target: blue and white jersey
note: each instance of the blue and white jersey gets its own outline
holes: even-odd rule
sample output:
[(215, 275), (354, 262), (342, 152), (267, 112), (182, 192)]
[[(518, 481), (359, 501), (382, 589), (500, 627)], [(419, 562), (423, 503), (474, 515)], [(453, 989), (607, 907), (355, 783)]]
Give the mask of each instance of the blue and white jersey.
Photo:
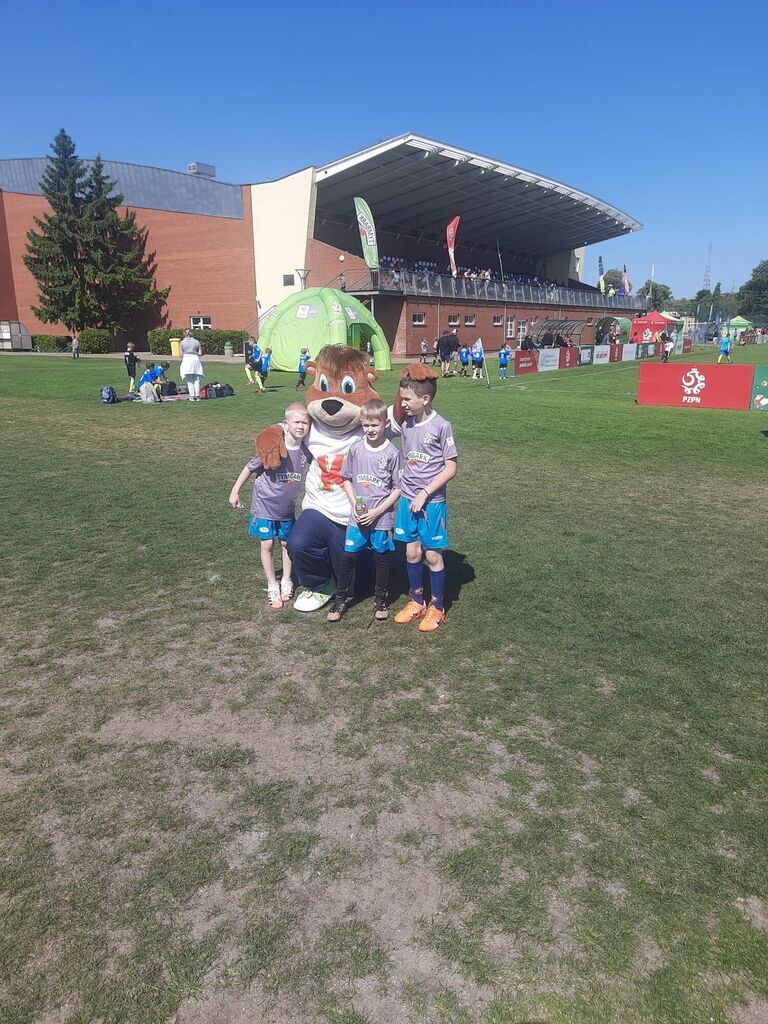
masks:
[(261, 356), (261, 373), (267, 373), (270, 367), (271, 359), (271, 354), (265, 354)]
[(508, 364), (508, 360), (511, 350), (506, 346), (499, 350), (499, 365), (505, 368)]
[(467, 346), (463, 346), (460, 350), (459, 354), (461, 363), (466, 365), (469, 361), (470, 355), (470, 350)]
[(309, 354), (303, 354), (303, 353), (299, 355), (298, 366), (298, 373), (305, 373), (307, 365), (311, 357)]

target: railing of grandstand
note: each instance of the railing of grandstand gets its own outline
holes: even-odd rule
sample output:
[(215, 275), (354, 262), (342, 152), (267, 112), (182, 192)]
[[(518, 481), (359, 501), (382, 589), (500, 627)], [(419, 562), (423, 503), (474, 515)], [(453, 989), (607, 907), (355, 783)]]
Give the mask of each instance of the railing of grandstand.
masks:
[(423, 271), (395, 270), (386, 268), (372, 274), (366, 280), (368, 287), (356, 281), (354, 289), (348, 285), (346, 290), (393, 292), (434, 297), (552, 305), (559, 305), (606, 309), (646, 309), (645, 300), (639, 296), (611, 296), (595, 292), (552, 285), (548, 286), (467, 279)]

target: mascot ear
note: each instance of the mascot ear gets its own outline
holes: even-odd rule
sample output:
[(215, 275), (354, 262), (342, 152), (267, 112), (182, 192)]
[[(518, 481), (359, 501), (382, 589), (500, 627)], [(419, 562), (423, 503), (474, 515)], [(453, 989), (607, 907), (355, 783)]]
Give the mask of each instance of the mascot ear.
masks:
[(368, 369), (366, 373), (367, 379), (371, 385), (378, 379), (378, 375), (376, 371), (372, 369)]
[(312, 376), (316, 376), (316, 364), (311, 361), (306, 364), (306, 371)]

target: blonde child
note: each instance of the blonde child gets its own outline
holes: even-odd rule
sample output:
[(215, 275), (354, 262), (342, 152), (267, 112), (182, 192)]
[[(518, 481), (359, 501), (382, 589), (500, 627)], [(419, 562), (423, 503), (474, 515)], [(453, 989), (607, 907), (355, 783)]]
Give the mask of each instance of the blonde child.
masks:
[[(304, 442), (310, 428), (310, 420), (305, 406), (300, 403), (293, 403), (286, 408), (283, 423), (287, 453), (276, 470), (266, 470), (257, 455), (250, 459), (238, 477), (230, 493), (229, 502), (232, 508), (243, 508), (239, 490), (250, 476), (255, 476), (249, 519), (248, 534), (260, 540), (260, 558), (267, 582), (268, 599), (271, 609), (279, 610), (293, 595), (292, 567), (287, 551), (287, 540), (295, 521), (295, 500), (312, 458)], [(274, 538), (279, 540), (282, 551), (282, 581), (278, 583), (275, 570), (274, 555)]]

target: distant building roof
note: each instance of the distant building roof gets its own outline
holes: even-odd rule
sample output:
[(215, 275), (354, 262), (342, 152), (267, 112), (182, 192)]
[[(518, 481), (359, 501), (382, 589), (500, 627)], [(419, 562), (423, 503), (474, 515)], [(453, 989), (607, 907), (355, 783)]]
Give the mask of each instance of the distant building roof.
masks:
[[(197, 175), (153, 167), (112, 161), (104, 161), (105, 173), (117, 183), (116, 188), (124, 197), (124, 204), (129, 207), (152, 209), (242, 220), (243, 210), (241, 187)], [(46, 166), (47, 158), (0, 159), (0, 190), (30, 195), (41, 195), (40, 181)], [(93, 161), (84, 160), (87, 166)]]

